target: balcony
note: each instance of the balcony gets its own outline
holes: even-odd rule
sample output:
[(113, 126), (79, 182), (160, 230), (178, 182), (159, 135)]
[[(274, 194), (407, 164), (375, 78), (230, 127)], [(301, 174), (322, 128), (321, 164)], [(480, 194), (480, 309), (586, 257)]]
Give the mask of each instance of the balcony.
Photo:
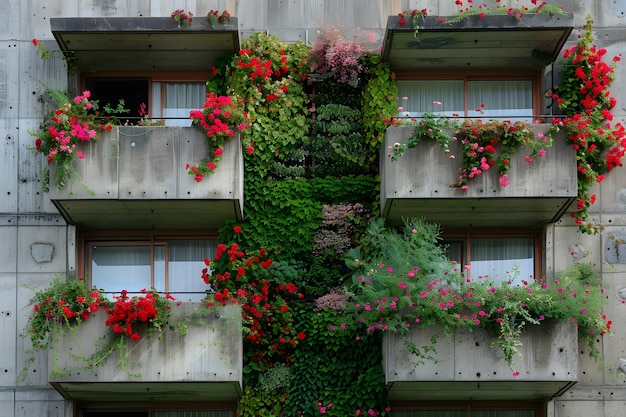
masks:
[[(536, 158), (531, 164), (523, 159), (530, 151), (521, 149), (512, 155), (508, 177), (510, 185), (501, 187), (497, 170), (490, 170), (469, 181), (469, 189), (465, 191), (450, 185), (458, 182), (458, 171), (461, 165), (461, 143), (455, 142), (450, 143), (450, 152), (458, 158), (451, 160), (437, 143), (426, 140), (419, 143), (417, 147), (410, 149), (396, 162), (386, 155), (387, 147), (397, 142), (403, 143), (412, 135), (413, 126), (388, 128), (380, 157), (381, 187), (381, 212), (391, 226), (401, 224), (403, 218), (422, 217), (426, 220), (450, 228), (479, 227), (538, 227), (558, 220), (566, 211), (577, 195), (577, 173), (575, 149), (567, 145), (562, 131), (553, 136), (554, 140), (552, 147), (546, 149), (545, 156)], [(548, 132), (549, 125), (532, 125), (534, 132)]]
[(205, 176), (203, 181), (197, 183), (185, 168), (186, 164), (198, 162), (210, 152), (202, 129), (193, 127), (116, 127), (112, 131), (103, 133), (99, 141), (84, 144), (85, 159), (76, 161), (75, 166), (81, 178), (62, 190), (51, 190), (50, 198), (67, 222), (85, 229), (185, 229), (193, 228), (214, 229), (221, 227), (226, 219), (233, 218), (241, 220), (243, 216), (243, 155), (239, 138), (226, 142), (223, 156), (214, 174)]
[(402, 339), (396, 334), (385, 334), (383, 341), (383, 361), (390, 400), (488, 400), (544, 399), (559, 395), (577, 382), (578, 368), (578, 342), (576, 330), (567, 322), (544, 322), (539, 326), (527, 325), (521, 336), (519, 351), (523, 356), (514, 358), (518, 376), (514, 376), (501, 351), (491, 345), (494, 338), (483, 329), (467, 330), (457, 330), (450, 340), (445, 339), (440, 328), (412, 328), (408, 337), (418, 347), (429, 344), (433, 334), (441, 335), (435, 345), (437, 363), (427, 359), (418, 364), (418, 358), (408, 351)]
[[(155, 334), (147, 336), (144, 330), (138, 342), (126, 341), (127, 355), (130, 365), (127, 370), (123, 369), (118, 352), (114, 352), (99, 366), (89, 370), (76, 370), (76, 355), (84, 357), (93, 353), (96, 345), (104, 346), (111, 337), (111, 329), (105, 325), (106, 313), (100, 312), (82, 323), (75, 335), (66, 330), (56, 338), (48, 354), (49, 382), (65, 399), (88, 401), (215, 401), (235, 401), (241, 396), (243, 347), (241, 329), (241, 313), (237, 306), (231, 305), (206, 316), (201, 323), (190, 324), (186, 335), (182, 335), (177, 331), (166, 330), (160, 340)], [(177, 313), (184, 314), (197, 306), (192, 303), (185, 303)]]

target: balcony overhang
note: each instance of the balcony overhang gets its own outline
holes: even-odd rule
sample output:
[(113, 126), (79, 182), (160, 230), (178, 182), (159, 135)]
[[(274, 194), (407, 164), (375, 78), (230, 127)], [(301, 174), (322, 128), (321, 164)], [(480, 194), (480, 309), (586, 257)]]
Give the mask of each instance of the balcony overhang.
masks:
[[(467, 191), (450, 185), (458, 183), (458, 172), (461, 165), (463, 153), (459, 141), (450, 143), (451, 154), (457, 156), (453, 161), (435, 141), (424, 140), (394, 162), (386, 153), (388, 148), (397, 142), (404, 143), (413, 133), (413, 126), (390, 127), (385, 135), (385, 145), (381, 150), (381, 211), (389, 225), (401, 225), (404, 218), (421, 218), (446, 228), (491, 227), (513, 227), (538, 228), (548, 223), (555, 222), (566, 212), (577, 196), (577, 174), (575, 150), (567, 144), (563, 132), (555, 133), (553, 145), (545, 150), (545, 155), (537, 158), (531, 163), (524, 161), (529, 152), (523, 148), (511, 155), (511, 165), (508, 175), (510, 183), (507, 187), (500, 186), (498, 173), (493, 169), (469, 181)], [(532, 125), (535, 131), (547, 132), (549, 125)]]
[(237, 17), (231, 17), (230, 23), (211, 26), (205, 17), (194, 18), (190, 26), (178, 26), (170, 17), (78, 17), (76, 18), (50, 18), (51, 30), (61, 50), (74, 59), (78, 69), (83, 72), (117, 70), (129, 71), (202, 70), (209, 71), (218, 58), (236, 53), (240, 47)]
[[(195, 127), (125, 127), (119, 126), (108, 132), (103, 132), (99, 141), (82, 144), (85, 158), (75, 161), (75, 168), (80, 177), (60, 191), (51, 186), (50, 199), (67, 222), (85, 230), (112, 229), (219, 229), (227, 219), (243, 220), (243, 153), (238, 135), (225, 143), (223, 156), (214, 174), (206, 175), (201, 182), (195, 182), (193, 177), (187, 173), (186, 164), (197, 163), (210, 152), (203, 129)], [(50, 172), (54, 176), (54, 164)]]
[(418, 20), (419, 28), (416, 34), (411, 21), (403, 25), (399, 24), (399, 16), (389, 16), (383, 42), (382, 56), (384, 61), (388, 62), (392, 70), (457, 69), (541, 69), (556, 60), (573, 27), (573, 15), (525, 14), (518, 22), (515, 17), (507, 15), (488, 15), (481, 19), (478, 15), (468, 17), (456, 23), (441, 23), (441, 17), (429, 16)]
[[(577, 382), (578, 372), (578, 336), (575, 328), (568, 322), (546, 321), (539, 325), (526, 325), (520, 337), (522, 345), (517, 348), (522, 356), (514, 356), (515, 368), (519, 375), (514, 376), (500, 349), (490, 346), (495, 338), (484, 329), (458, 330), (448, 339), (442, 336), (437, 341), (433, 355), (437, 362), (426, 359), (422, 361), (407, 349), (400, 335), (386, 334), (383, 340), (383, 362), (388, 389), (388, 396), (391, 401), (416, 400), (544, 400), (560, 396)], [(441, 335), (443, 330), (439, 328), (412, 328), (407, 338), (417, 346), (428, 345), (433, 335)]]

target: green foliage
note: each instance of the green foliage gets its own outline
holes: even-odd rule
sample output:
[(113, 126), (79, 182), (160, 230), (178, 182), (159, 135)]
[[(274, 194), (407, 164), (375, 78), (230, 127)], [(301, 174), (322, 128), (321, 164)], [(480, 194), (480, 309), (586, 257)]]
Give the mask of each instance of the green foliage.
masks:
[(380, 334), (357, 337), (362, 331), (355, 317), (347, 315), (338, 310), (326, 309), (317, 312), (307, 305), (299, 313), (299, 328), (307, 334), (307, 339), (300, 344), (294, 356), (292, 368), (293, 378), (288, 400), (284, 410), (285, 415), (317, 415), (324, 408), (324, 414), (335, 416), (355, 415), (357, 409), (367, 414), (368, 409), (382, 411), (386, 406), (386, 391), (382, 366), (381, 339)]
[(389, 68), (388, 64), (384, 63), (379, 55), (368, 55), (369, 79), (363, 91), (362, 98), (362, 106), (365, 140), (369, 147), (368, 160), (373, 166), (377, 166), (378, 154), (386, 129), (390, 126), (393, 119), (397, 112), (397, 106), (396, 102), (397, 92), (397, 86), (393, 72)]
[[(351, 288), (353, 308), (349, 310), (358, 316), (370, 333), (381, 330), (403, 333), (414, 327), (441, 326), (445, 335), (449, 335), (459, 328), (484, 328), (497, 337), (493, 344), (502, 350), (506, 360), (512, 368), (521, 343), (519, 339), (524, 326), (531, 324), (537, 325), (547, 318), (569, 321), (576, 325), (581, 338), (588, 341), (590, 356), (595, 358), (600, 355), (595, 342), (596, 336), (610, 331), (611, 324), (603, 315), (603, 306), (607, 300), (607, 293), (600, 285), (591, 266), (577, 265), (562, 272), (556, 280), (536, 279), (530, 281), (520, 280), (515, 270), (511, 272), (509, 281), (495, 282), (483, 277), (469, 282), (463, 277), (460, 266), (446, 259), (443, 247), (438, 244), (438, 227), (420, 220), (406, 220), (403, 230), (399, 231), (385, 228), (381, 220), (373, 220), (362, 245), (363, 251), (353, 251), (345, 257), (347, 265), (355, 270)], [(413, 352), (422, 355), (421, 360), (429, 358), (431, 349), (413, 347)]]
[(282, 415), (281, 412), (283, 406), (286, 401), (287, 395), (286, 391), (276, 390), (269, 391), (249, 385), (245, 386), (243, 395), (239, 402), (238, 415), (245, 417), (277, 417)]

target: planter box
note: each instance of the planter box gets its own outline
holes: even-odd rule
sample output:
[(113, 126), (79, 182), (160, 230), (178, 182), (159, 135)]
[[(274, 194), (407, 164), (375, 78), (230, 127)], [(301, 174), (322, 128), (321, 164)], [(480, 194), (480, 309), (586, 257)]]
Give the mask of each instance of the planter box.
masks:
[[(500, 227), (535, 227), (558, 220), (566, 211), (577, 195), (576, 155), (573, 148), (567, 145), (562, 131), (555, 135), (553, 146), (546, 149), (545, 155), (537, 158), (530, 164), (523, 158), (529, 154), (529, 150), (520, 149), (512, 155), (508, 178), (511, 184), (503, 188), (499, 183), (499, 175), (494, 168), (469, 181), (469, 189), (464, 191), (450, 185), (458, 183), (458, 172), (462, 162), (461, 143), (451, 142), (450, 152), (457, 157), (452, 161), (435, 141), (425, 140), (420, 142), (417, 147), (410, 149), (395, 162), (387, 154), (387, 148), (396, 142), (403, 143), (413, 134), (413, 126), (390, 127), (386, 132), (384, 146), (381, 150), (380, 160), (381, 186), (381, 211), (390, 224), (402, 224), (402, 218), (421, 217), (445, 227)], [(532, 125), (533, 130), (546, 132), (550, 125)]]
[[(119, 352), (113, 352), (101, 365), (84, 371), (84, 364), (76, 359), (94, 353), (97, 346), (103, 346), (111, 339), (112, 329), (104, 324), (107, 317), (105, 311), (100, 311), (81, 324), (74, 338), (67, 329), (57, 336), (48, 353), (49, 382), (66, 398), (90, 401), (113, 400), (148, 400), (153, 397), (158, 400), (195, 401), (219, 400), (224, 401), (236, 400), (241, 396), (243, 346), (241, 328), (241, 313), (239, 307), (232, 304), (202, 318), (200, 322), (188, 326), (187, 335), (182, 335), (176, 330), (165, 330), (160, 340), (155, 333), (148, 337), (147, 329), (140, 333), (141, 339), (135, 342), (126, 340), (128, 366), (121, 364)], [(197, 309), (198, 305), (194, 303), (185, 303), (174, 310), (172, 314), (185, 314)]]
[(238, 136), (225, 144), (224, 153), (215, 174), (208, 175), (198, 184), (187, 172), (186, 163), (195, 164), (209, 153), (209, 148), (202, 129), (194, 127), (155, 127), (116, 127), (112, 131), (103, 133), (99, 141), (87, 143), (84, 149), (85, 159), (76, 161), (75, 166), (81, 178), (59, 191), (51, 189), (50, 198), (67, 222), (88, 229), (132, 228), (136, 229), (151, 228), (161, 229), (218, 228), (229, 218), (242, 219), (243, 195), (243, 154)]
[(408, 337), (418, 347), (429, 345), (431, 337), (435, 334), (441, 335), (435, 345), (436, 353), (432, 354), (437, 363), (427, 359), (420, 363), (417, 357), (408, 351), (403, 341), (398, 335), (386, 334), (383, 340), (383, 357), (386, 379), (389, 389), (389, 398), (393, 400), (424, 399), (432, 400), (447, 399), (467, 400), (472, 399), (508, 400), (519, 399), (541, 399), (559, 395), (576, 382), (578, 373), (578, 342), (576, 329), (567, 322), (548, 321), (536, 326), (527, 325), (521, 336), (522, 345), (518, 349), (522, 356), (514, 358), (515, 368), (519, 375), (514, 376), (500, 349), (491, 345), (495, 338), (483, 329), (457, 331), (449, 341), (445, 338), (441, 328), (412, 328)]

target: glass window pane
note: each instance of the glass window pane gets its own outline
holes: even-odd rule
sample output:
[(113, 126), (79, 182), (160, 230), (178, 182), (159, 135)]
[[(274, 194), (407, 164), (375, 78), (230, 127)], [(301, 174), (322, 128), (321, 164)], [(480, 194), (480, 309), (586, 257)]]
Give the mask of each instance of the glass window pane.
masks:
[[(512, 120), (523, 120), (527, 122), (532, 122), (533, 111), (532, 98), (532, 80), (490, 80), (488, 81), (468, 81), (468, 106), (469, 116), (473, 117), (494, 118), (504, 118)], [(484, 103), (483, 113), (474, 114), (476, 108), (480, 107), (481, 103)]]
[(154, 288), (158, 291), (166, 291), (166, 255), (165, 257), (166, 250), (166, 246), (162, 244), (158, 244), (154, 246)]
[(129, 293), (138, 292), (142, 289), (151, 289), (151, 259), (150, 246), (143, 245), (129, 246), (118, 246), (92, 245), (91, 274), (92, 285), (103, 289), (108, 292), (118, 293), (125, 288)]
[(233, 411), (216, 410), (210, 411), (194, 410), (183, 410), (179, 411), (154, 411), (151, 413), (152, 417), (233, 417), (234, 415)]
[(473, 410), (472, 413), (472, 417), (535, 417), (535, 410)]
[(390, 415), (392, 417), (467, 417), (467, 412), (464, 410), (427, 410), (395, 411), (391, 410)]
[(166, 120), (166, 124), (170, 126), (191, 126), (191, 121), (189, 118), (189, 113), (191, 109), (202, 109), (206, 96), (206, 88), (204, 83), (194, 82), (192, 83), (164, 83), (165, 87), (165, 103), (162, 114)]
[(402, 107), (400, 115), (406, 117), (419, 117), (426, 113), (434, 113), (451, 117), (456, 116), (464, 116), (464, 84), (463, 80), (401, 80), (398, 83), (398, 108)]
[(470, 243), (470, 254), (471, 276), (473, 280), (482, 279), (489, 279), (497, 282), (510, 281), (512, 285), (521, 284), (521, 280), (527, 280), (533, 277), (534, 271), (534, 239), (530, 237), (503, 237), (499, 238), (471, 238)]
[(168, 245), (168, 290), (174, 297), (182, 301), (201, 301), (206, 295), (207, 286), (201, 278), (201, 270), (206, 267), (204, 263), (204, 258), (211, 258), (216, 250), (217, 240), (169, 240)]

